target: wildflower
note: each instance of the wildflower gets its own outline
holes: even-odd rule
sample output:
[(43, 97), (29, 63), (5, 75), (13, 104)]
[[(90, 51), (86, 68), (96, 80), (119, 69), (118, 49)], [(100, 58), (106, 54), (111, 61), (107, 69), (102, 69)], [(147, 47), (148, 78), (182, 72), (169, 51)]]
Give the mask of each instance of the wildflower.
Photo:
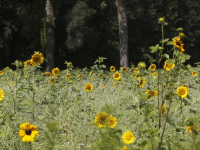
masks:
[(159, 24), (164, 23), (164, 21), (165, 21), (163, 17), (161, 17), (160, 19), (159, 17), (158, 23), (161, 23)]
[(191, 126), (189, 126), (185, 129), (189, 132), (187, 133), (192, 133), (193, 127)]
[(151, 77), (156, 76), (158, 76), (158, 74), (159, 73), (155, 72), (151, 74)]
[(15, 86), (15, 82), (13, 80), (11, 83), (11, 86)]
[(5, 95), (3, 89), (2, 91), (0, 87), (0, 102), (4, 99)]
[(123, 93), (123, 91), (124, 90), (120, 89), (120, 93)]
[(93, 85), (91, 83), (87, 83), (84, 88), (86, 92), (91, 92), (93, 89)]
[(3, 75), (5, 73), (2, 71), (0, 71), (0, 75)]
[(123, 67), (122, 69), (124, 73), (125, 72), (127, 71), (127, 67)]
[(171, 68), (172, 70), (175, 66), (175, 64), (168, 64), (167, 61), (169, 60), (166, 60), (164, 66), (164, 67), (167, 71), (171, 71)]
[(116, 83), (118, 82), (114, 82), (113, 85), (114, 89), (116, 87)]
[(50, 76), (51, 76), (51, 73), (49, 72), (45, 72), (45, 75)]
[(134, 142), (135, 138), (135, 137), (132, 132), (128, 131), (127, 131), (123, 133), (122, 139), (125, 144), (130, 144)]
[(146, 82), (145, 79), (141, 79), (140, 84), (140, 88), (144, 86)]
[(106, 85), (102, 84), (100, 85), (101, 89), (105, 88), (105, 86)]
[(25, 142), (29, 142), (34, 140), (35, 134), (37, 137), (39, 133), (40, 132), (36, 131), (37, 127), (38, 126), (32, 125), (29, 123), (22, 123), (24, 124), (20, 125), (21, 130), (19, 130), (19, 136), (22, 137), (22, 141)]
[(182, 42), (180, 38), (181, 37), (175, 37), (173, 41), (173, 44), (182, 52), (184, 52), (185, 51), (183, 47), (184, 43), (183, 45)]
[(67, 65), (69, 68), (72, 68), (73, 66), (72, 62), (68, 62)]
[(197, 76), (197, 72), (195, 70), (193, 73), (192, 71), (192, 76)]
[(109, 115), (108, 119), (107, 117), (108, 123), (108, 127), (111, 128), (115, 128), (115, 126), (116, 126), (118, 122), (117, 123), (117, 118), (112, 116), (113, 115)]
[(60, 71), (58, 68), (54, 68), (52, 71), (52, 73), (54, 76), (59, 75)]
[(83, 75), (78, 75), (78, 78), (83, 78)]
[(144, 62), (140, 62), (138, 65), (139, 67), (144, 68), (146, 67), (146, 64)]
[[(167, 107), (168, 106), (164, 105), (162, 107), (162, 114), (163, 116), (166, 111)], [(161, 109), (159, 109), (159, 115), (161, 113)]]
[(158, 93), (157, 91), (147, 90), (145, 93), (150, 95), (154, 97), (156, 97)]
[(104, 112), (103, 113), (97, 114), (94, 120), (95, 125), (99, 127), (99, 128), (104, 127), (105, 129), (106, 125), (106, 120), (108, 116), (108, 114)]
[(122, 150), (128, 150), (128, 149), (125, 145)]
[(103, 78), (103, 74), (99, 74), (99, 77), (102, 78)]
[(156, 65), (155, 64), (151, 64), (149, 68), (149, 70), (155, 71), (154, 70), (156, 69)]
[(24, 68), (28, 68), (28, 65), (33, 66), (33, 64), (31, 60), (28, 60), (24, 62)]
[(182, 86), (177, 88), (177, 92), (176, 93), (183, 98), (187, 97), (188, 92), (189, 93), (186, 87)]
[(111, 72), (114, 72), (116, 70), (114, 66), (111, 66), (110, 69)]
[(34, 52), (36, 53), (32, 55), (32, 57), (31, 61), (33, 66), (40, 65), (42, 62), (43, 64), (44, 59), (43, 54), (39, 52)]
[(26, 80), (28, 77), (26, 74), (25, 76)]
[(113, 74), (113, 78), (116, 80), (120, 80), (121, 78), (121, 74), (118, 72), (117, 72)]
[(179, 37), (182, 38), (186, 37), (185, 36), (185, 35), (182, 31), (180, 34), (179, 32)]

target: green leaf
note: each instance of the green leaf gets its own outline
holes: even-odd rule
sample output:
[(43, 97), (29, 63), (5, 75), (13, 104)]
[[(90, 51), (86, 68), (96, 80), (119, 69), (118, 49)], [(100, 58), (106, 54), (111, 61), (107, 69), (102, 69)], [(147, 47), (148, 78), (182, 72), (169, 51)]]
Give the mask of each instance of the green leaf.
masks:
[(169, 55), (167, 54), (165, 54), (162, 56), (168, 60), (169, 59)]

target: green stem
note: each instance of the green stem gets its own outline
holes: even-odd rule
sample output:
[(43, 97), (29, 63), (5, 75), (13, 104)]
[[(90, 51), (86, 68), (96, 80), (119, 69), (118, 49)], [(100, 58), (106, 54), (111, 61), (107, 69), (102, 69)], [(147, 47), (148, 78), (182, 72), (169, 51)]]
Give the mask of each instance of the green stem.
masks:
[(33, 69), (33, 95), (32, 99), (33, 103), (32, 106), (33, 104), (33, 113), (32, 111), (33, 117), (33, 122), (35, 118), (34, 114), (35, 108), (35, 99), (34, 101), (35, 97), (35, 73)]
[(17, 98), (17, 86), (18, 82), (17, 81), (17, 77), (18, 73), (17, 75), (18, 70), (18, 66), (16, 66), (16, 72), (15, 85), (15, 89), (14, 102), (14, 114), (16, 114), (16, 110)]

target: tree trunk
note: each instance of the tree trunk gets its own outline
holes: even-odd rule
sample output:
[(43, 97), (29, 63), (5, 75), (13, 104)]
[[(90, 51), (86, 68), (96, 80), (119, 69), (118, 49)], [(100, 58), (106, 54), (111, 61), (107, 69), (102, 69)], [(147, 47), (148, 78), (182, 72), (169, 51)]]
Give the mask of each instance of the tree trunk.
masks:
[(51, 4), (50, 0), (47, 0), (46, 3), (46, 9), (47, 19), (46, 17), (47, 25), (47, 35), (46, 33), (47, 41), (46, 57), (47, 61), (46, 66), (46, 70), (47, 72), (51, 72), (54, 67), (54, 47), (55, 43), (54, 30), (54, 19), (53, 8)]
[(128, 43), (128, 32), (127, 17), (125, 5), (125, 0), (116, 0), (116, 4), (118, 9), (118, 13), (119, 27), (119, 32), (120, 48), (120, 66), (123, 67), (128, 67), (129, 61)]

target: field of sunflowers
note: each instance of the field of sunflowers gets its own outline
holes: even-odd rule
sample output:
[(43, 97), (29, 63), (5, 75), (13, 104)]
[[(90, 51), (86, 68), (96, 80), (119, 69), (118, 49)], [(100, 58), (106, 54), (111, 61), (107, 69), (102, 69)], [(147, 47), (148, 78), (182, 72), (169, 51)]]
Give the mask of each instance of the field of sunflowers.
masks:
[[(4, 150), (134, 150), (196, 150), (200, 149), (200, 138), (199, 134), (200, 124), (200, 114), (198, 108), (200, 105), (199, 91), (200, 87), (200, 66), (199, 62), (195, 68), (184, 64), (186, 60), (190, 59), (189, 55), (185, 54), (182, 41), (184, 34), (181, 28), (176, 30), (179, 34), (170, 41), (169, 39), (164, 39), (164, 33), (160, 44), (150, 47), (152, 53), (155, 53), (157, 57), (148, 61), (152, 64), (148, 66), (143, 62), (139, 62), (137, 66), (121, 67), (118, 71), (114, 65), (109, 67), (104, 65), (105, 57), (99, 57), (90, 68), (79, 69), (74, 67), (72, 62), (65, 62), (66, 66), (65, 71), (55, 67), (51, 72), (44, 72), (40, 71), (40, 66), (44, 61), (44, 57), (42, 53), (36, 51), (27, 61), (23, 62), (17, 60), (12, 64), (16, 66), (16, 71), (7, 67), (0, 70), (0, 147)], [(168, 54), (164, 52), (164, 45), (170, 45), (172, 48)], [(163, 31), (163, 27), (166, 25), (163, 18), (160, 18), (159, 22)], [(106, 66), (109, 70), (105, 70)]]

